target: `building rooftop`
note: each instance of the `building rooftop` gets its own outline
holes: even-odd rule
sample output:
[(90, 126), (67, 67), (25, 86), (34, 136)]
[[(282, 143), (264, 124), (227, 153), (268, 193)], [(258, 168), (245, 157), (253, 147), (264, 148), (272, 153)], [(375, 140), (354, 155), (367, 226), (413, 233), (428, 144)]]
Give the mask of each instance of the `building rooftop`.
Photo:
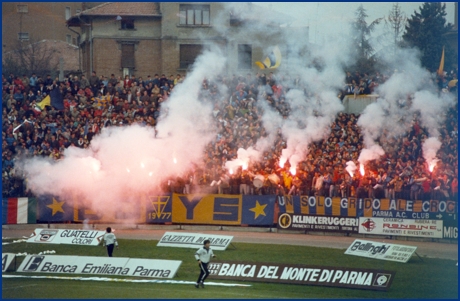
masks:
[(112, 16), (116, 17), (131, 16), (137, 16), (160, 17), (161, 15), (159, 8), (159, 3), (151, 2), (107, 2), (89, 9), (87, 9), (71, 17), (67, 22), (68, 26), (80, 26), (81, 22), (80, 18), (86, 16)]
[(80, 13), (80, 16), (119, 16), (160, 16), (159, 7), (158, 3), (152, 2), (108, 2), (97, 6), (90, 9), (85, 10)]

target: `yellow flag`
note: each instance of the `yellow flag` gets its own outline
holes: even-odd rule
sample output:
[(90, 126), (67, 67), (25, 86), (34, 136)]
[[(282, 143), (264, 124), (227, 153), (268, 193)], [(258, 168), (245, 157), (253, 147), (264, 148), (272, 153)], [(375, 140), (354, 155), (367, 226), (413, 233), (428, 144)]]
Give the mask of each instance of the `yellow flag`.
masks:
[(443, 49), (440, 63), (439, 68), (437, 72), (439, 76), (443, 76), (444, 60), (444, 46)]
[(47, 95), (41, 102), (37, 103), (37, 105), (42, 111), (45, 107), (46, 106), (50, 106), (51, 104), (51, 100), (49, 95)]
[(281, 52), (278, 46), (275, 46), (271, 54), (265, 58), (263, 62), (257, 61), (254, 63), (261, 69), (275, 69), (279, 67), (281, 63)]

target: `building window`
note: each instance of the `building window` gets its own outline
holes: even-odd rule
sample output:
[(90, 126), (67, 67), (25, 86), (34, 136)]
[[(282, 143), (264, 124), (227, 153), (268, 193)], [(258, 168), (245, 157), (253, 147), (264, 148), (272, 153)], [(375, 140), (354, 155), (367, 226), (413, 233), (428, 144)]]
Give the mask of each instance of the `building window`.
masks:
[(29, 33), (21, 32), (19, 33), (18, 34), (18, 39), (22, 41), (23, 40), (29, 40)]
[(65, 16), (66, 20), (70, 19), (71, 15), (71, 9), (70, 7), (66, 7), (65, 10)]
[(28, 13), (28, 5), (17, 5), (17, 12), (20, 13)]
[(131, 30), (135, 29), (134, 24), (134, 20), (132, 19), (122, 19), (121, 22), (121, 29), (124, 30)]
[(66, 38), (66, 42), (70, 44), (71, 42), (72, 44), (72, 39), (71, 35), (68, 35), (67, 33)]
[(135, 64), (134, 55), (135, 45), (126, 43), (127, 44), (121, 44), (121, 68), (135, 68)]
[(81, 13), (81, 9), (76, 9), (76, 14), (77, 14)]
[(183, 4), (185, 5), (180, 5), (179, 22), (180, 25), (210, 25), (210, 5), (187, 5)]
[(203, 45), (197, 44), (188, 44), (184, 45), (180, 45), (180, 69), (187, 69), (193, 64), (195, 60), (202, 51), (203, 47)]
[(239, 44), (238, 47), (238, 69), (251, 69), (252, 67), (252, 46), (247, 44)]

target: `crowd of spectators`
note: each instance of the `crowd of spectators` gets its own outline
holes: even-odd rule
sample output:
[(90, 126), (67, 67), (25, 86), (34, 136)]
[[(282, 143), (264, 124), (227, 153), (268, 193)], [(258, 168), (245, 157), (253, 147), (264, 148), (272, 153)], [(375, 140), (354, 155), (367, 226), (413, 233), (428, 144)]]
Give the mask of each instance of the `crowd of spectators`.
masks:
[[(442, 146), (437, 155), (439, 160), (433, 171), (429, 170), (422, 153), (422, 144), (427, 137), (427, 130), (421, 126), (419, 116), (415, 115), (411, 123), (411, 131), (402, 136), (382, 135), (380, 143), (385, 150), (385, 155), (366, 164), (363, 177), (357, 170), (352, 176), (346, 169), (348, 160), (356, 162), (363, 146), (361, 130), (357, 125), (359, 115), (339, 113), (330, 127), (330, 133), (327, 139), (310, 144), (307, 156), (300, 162), (294, 175), (290, 172), (289, 162), (283, 167), (279, 167), (279, 158), (286, 143), (279, 131), (275, 144), (269, 150), (264, 152), (261, 162), (251, 162), (247, 169), (238, 168), (231, 174), (224, 168), (225, 162), (237, 158), (237, 149), (255, 146), (258, 139), (267, 135), (261, 121), (263, 112), (257, 102), (266, 101), (284, 117), (288, 117), (291, 109), (285, 98), (286, 93), (293, 88), (305, 90), (298, 79), (291, 79), (287, 76), (260, 73), (256, 75), (234, 76), (203, 80), (200, 98), (213, 104), (213, 117), (218, 132), (215, 140), (206, 146), (203, 162), (197, 162), (187, 175), (179, 175), (162, 184), (163, 190), (181, 193), (190, 193), (198, 190), (212, 193), (241, 194), (317, 195), (324, 196), (418, 199), (458, 199), (457, 105), (446, 112), (445, 121), (440, 130)], [(64, 150), (69, 147), (87, 148), (93, 137), (99, 133), (103, 127), (116, 126), (126, 126), (136, 123), (146, 126), (155, 126), (160, 116), (161, 105), (184, 79), (182, 75), (135, 77), (97, 76), (95, 72), (88, 78), (69, 75), (64, 81), (46, 76), (3, 76), (2, 149), (2, 197), (32, 196), (23, 178), (15, 170), (15, 161), (22, 156), (41, 156), (59, 160), (63, 158)], [(347, 72), (345, 80), (346, 85), (338, 96), (339, 100), (348, 94), (369, 94), (387, 79), (387, 75), (377, 73), (373, 75)], [(52, 106), (41, 107), (41, 101), (54, 89), (59, 89), (63, 97), (63, 108), (58, 110)], [(456, 72), (450, 72), (443, 78), (433, 78), (438, 84), (441, 93), (456, 93), (456, 86), (450, 88), (447, 83), (456, 78)], [(227, 85), (228, 95), (220, 93), (219, 85)]]

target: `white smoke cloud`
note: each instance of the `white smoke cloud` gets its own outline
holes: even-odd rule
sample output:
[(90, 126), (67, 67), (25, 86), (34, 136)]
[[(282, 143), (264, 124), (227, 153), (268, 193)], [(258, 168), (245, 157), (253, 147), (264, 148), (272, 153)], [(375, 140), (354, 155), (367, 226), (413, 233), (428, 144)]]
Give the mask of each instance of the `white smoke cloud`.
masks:
[[(278, 45), (284, 54), (289, 53), (289, 56), (283, 56), (281, 65), (277, 71), (283, 76), (276, 76), (276, 82), (280, 84), (285, 88), (290, 87), (291, 89), (286, 95), (285, 101), (290, 107), (290, 113), (288, 117), (284, 118), (263, 99), (258, 99), (258, 106), (263, 109), (262, 124), (265, 128), (268, 135), (258, 140), (255, 146), (256, 150), (262, 152), (273, 146), (280, 128), (283, 137), (286, 141), (286, 148), (282, 150), (280, 161), (281, 165), (288, 161), (294, 168), (308, 154), (308, 147), (312, 142), (321, 140), (329, 135), (330, 127), (338, 112), (342, 111), (344, 108), (337, 96), (338, 90), (342, 88), (344, 83), (343, 66), (351, 61), (351, 55), (349, 41), (342, 39), (327, 40), (321, 47), (309, 44), (308, 32), (305, 28), (268, 26), (260, 18), (266, 21), (268, 12), (255, 4), (237, 3), (227, 3), (226, 5), (233, 18), (249, 20), (237, 28), (231, 29), (236, 41), (250, 37), (256, 36), (261, 38), (253, 40), (253, 47), (266, 47), (267, 40), (277, 40)], [(279, 15), (274, 21), (288, 24), (289, 18), (281, 20)], [(262, 61), (268, 54), (269, 46), (258, 60)], [(299, 86), (293, 88), (293, 79), (298, 79)], [(262, 70), (264, 74), (273, 70)], [(221, 33), (227, 33), (229, 29), (225, 29)], [(226, 15), (219, 19), (225, 20)]]
[(283, 118), (278, 112), (268, 105), (267, 101), (263, 99), (259, 99), (257, 104), (263, 113), (261, 117), (262, 123), (268, 136), (259, 138), (256, 143), (255, 148), (261, 152), (265, 151), (269, 149), (274, 145), (278, 135), (278, 132), (281, 128), (283, 122)]
[(57, 162), (39, 158), (26, 159), (21, 165), (27, 175), (28, 185), (36, 195), (51, 194), (70, 200), (78, 195), (78, 202), (99, 212), (107, 212), (107, 210), (130, 210), (140, 195), (159, 190), (159, 186), (169, 178), (182, 175), (190, 169), (195, 162), (201, 162), (204, 148), (215, 136), (216, 130), (211, 118), (212, 104), (200, 98), (201, 83), (205, 77), (215, 77), (224, 70), (225, 60), (218, 48), (213, 48), (199, 57), (183, 83), (175, 87), (168, 100), (162, 104), (162, 114), (157, 127), (157, 134), (154, 128), (137, 125), (126, 127), (116, 127), (104, 128), (100, 134), (93, 137), (89, 148), (83, 150), (72, 146), (64, 151), (64, 159)]
[(356, 164), (352, 161), (348, 161), (347, 163), (346, 161), (346, 168), (345, 168), (348, 173), (349, 173), (352, 178), (357, 168)]
[(261, 153), (250, 146), (248, 149), (239, 148), (237, 151), (237, 159), (232, 160), (225, 163), (225, 168), (230, 171), (235, 172), (241, 166), (243, 170), (247, 170), (251, 161), (259, 161)]
[(438, 97), (438, 94), (431, 91), (423, 90), (415, 93), (413, 97), (411, 109), (414, 112), (419, 112), (420, 114), (421, 125), (427, 128), (429, 135), (433, 137), (439, 137), (439, 129), (441, 125), (445, 120), (445, 114), (448, 108), (454, 104), (454, 97), (450, 94), (442, 93)]
[(420, 114), (421, 126), (426, 128), (430, 137), (422, 143), (423, 156), (431, 171), (437, 161), (436, 156), (437, 152), (440, 148), (442, 143), (439, 140), (439, 129), (441, 125), (445, 120), (445, 113), (449, 107), (454, 106), (454, 97), (449, 93), (441, 93), (439, 96), (430, 91), (419, 91), (414, 94), (411, 110)]
[[(413, 49), (398, 49), (396, 54), (386, 52), (382, 58), (392, 74), (388, 80), (377, 88), (376, 92), (379, 96), (376, 102), (368, 105), (359, 118), (358, 123), (363, 135), (364, 147), (360, 154), (359, 162), (363, 164), (367, 161), (377, 159), (384, 154), (383, 145), (378, 144), (380, 139), (397, 138), (407, 134), (411, 130), (414, 113), (420, 115), (421, 125), (426, 128), (431, 136), (437, 137), (440, 124), (443, 120), (442, 116), (448, 107), (453, 104), (452, 98), (445, 95), (438, 97), (429, 72), (420, 65), (420, 53)], [(429, 151), (436, 153), (439, 148)]]
[[(329, 136), (331, 123), (335, 120), (337, 114), (345, 109), (337, 95), (338, 91), (344, 86), (344, 79), (343, 66), (350, 55), (346, 50), (346, 46), (339, 48), (338, 44), (347, 45), (346, 41), (328, 41), (323, 47), (312, 47), (311, 56), (307, 62), (300, 63), (302, 57), (300, 56), (292, 60), (297, 65), (287, 64), (291, 74), (298, 75), (301, 87), (289, 91), (286, 95), (286, 100), (292, 109), (288, 118), (283, 124), (282, 129), (282, 133), (287, 142), (287, 147), (283, 150), (280, 161), (289, 160), (291, 166), (295, 168), (300, 161), (308, 154), (308, 147), (312, 142), (319, 141)], [(319, 66), (314, 66), (313, 62), (319, 62)], [(304, 93), (308, 90), (308, 94)]]
[(384, 150), (383, 149), (380, 145), (374, 144), (368, 148), (364, 148), (361, 152), (358, 159), (359, 162), (364, 165), (367, 161), (375, 160), (378, 159), (385, 154)]

